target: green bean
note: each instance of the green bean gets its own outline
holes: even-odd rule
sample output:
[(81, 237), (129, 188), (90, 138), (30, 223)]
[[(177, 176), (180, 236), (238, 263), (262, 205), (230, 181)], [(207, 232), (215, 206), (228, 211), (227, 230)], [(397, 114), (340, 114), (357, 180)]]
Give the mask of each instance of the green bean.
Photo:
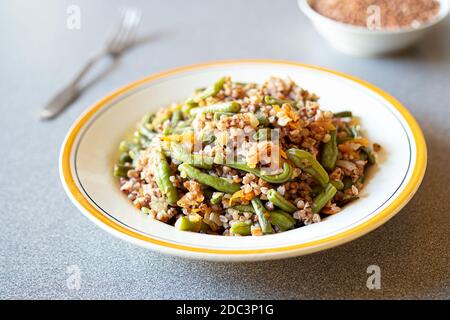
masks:
[(204, 222), (202, 221), (200, 229), (200, 232), (206, 233), (211, 230), (210, 226)]
[(357, 199), (360, 199), (358, 198), (360, 197), (356, 196), (345, 195), (342, 200), (341, 200), (338, 202), (339, 206), (342, 206), (347, 204)]
[(136, 148), (131, 149), (128, 153), (130, 157), (134, 160), (136, 160), (139, 156), (141, 151), (140, 149), (136, 147)]
[(276, 226), (282, 231), (286, 231), (291, 229), (295, 227), (296, 222), (295, 220), (290, 214), (280, 210), (275, 210), (270, 212), (271, 221), (272, 225)]
[(327, 173), (320, 163), (316, 160), (312, 154), (306, 151), (295, 148), (292, 148), (287, 151), (288, 157), (295, 165), (304, 171), (308, 173), (315, 179), (324, 187), (326, 186), (329, 181), (329, 177)]
[(174, 205), (178, 200), (178, 193), (177, 188), (173, 185), (171, 181), (170, 182), (171, 171), (170, 167), (164, 154), (159, 151), (156, 155), (155, 171), (155, 175), (157, 182), (157, 184), (160, 190), (167, 198), (169, 204)]
[(202, 226), (202, 219), (197, 219), (197, 217), (190, 218), (189, 216), (180, 216), (182, 217), (178, 218), (175, 224), (175, 228), (182, 231), (199, 232)]
[(236, 163), (229, 164), (225, 164), (226, 166), (239, 170), (251, 173), (264, 180), (270, 183), (283, 183), (291, 179), (292, 175), (292, 169), (290, 165), (286, 162), (284, 162), (283, 167), (283, 172), (279, 174), (275, 175), (268, 175), (263, 172), (259, 169), (255, 168), (251, 168), (244, 164)]
[(182, 114), (181, 110), (175, 110), (172, 115), (171, 120), (171, 127), (173, 128), (177, 126), (180, 120), (181, 122), (182, 118)]
[(363, 161), (367, 160), (368, 156), (366, 152), (362, 151), (359, 153), (359, 156), (360, 160), (364, 160)]
[(202, 107), (197, 107), (190, 110), (190, 115), (193, 116), (198, 115), (196, 114), (207, 113), (226, 112), (235, 113), (239, 112), (241, 107), (239, 103), (234, 101), (232, 102), (227, 102), (215, 104), (210, 105)]
[(357, 126), (353, 126), (351, 127), (350, 128), (351, 134), (353, 138), (356, 138), (360, 136), (359, 130), (358, 130)]
[[(337, 139), (337, 144), (341, 144), (347, 141), (352, 140), (353, 140), (353, 138), (349, 136), (345, 137), (342, 137)], [(350, 134), (351, 136), (351, 133)]]
[(291, 203), (275, 190), (274, 189), (270, 189), (267, 194), (267, 197), (269, 201), (279, 208), (287, 212), (292, 213), (296, 211), (297, 210), (296, 206)]
[(318, 196), (314, 198), (313, 203), (311, 207), (313, 212), (315, 213), (319, 213), (322, 209), (335, 195), (337, 191), (335, 187), (331, 184), (328, 184), (322, 192)]
[(334, 117), (343, 118), (353, 117), (352, 112), (350, 111), (341, 111), (343, 112), (334, 113)]
[(202, 140), (202, 144), (205, 145), (209, 145), (211, 144), (216, 140), (216, 136), (211, 134), (209, 135), (204, 136), (206, 135), (204, 135), (201, 140)]
[(199, 97), (201, 99), (205, 99), (212, 96), (216, 95), (223, 87), (226, 81), (226, 77), (223, 77), (216, 81), (213, 86), (206, 89)]
[(343, 181), (344, 187), (343, 189), (346, 190), (351, 188), (353, 184), (353, 183), (352, 179), (348, 176), (345, 176), (342, 181)]
[(191, 98), (187, 99), (182, 107), (182, 111), (187, 114), (189, 114), (190, 110), (196, 107), (198, 107), (198, 103), (196, 102), (194, 98)]
[(119, 151), (122, 153), (127, 152), (131, 149), (137, 146), (136, 145), (136, 144), (130, 141), (126, 140), (122, 141), (121, 140), (119, 147)]
[(152, 139), (156, 136), (156, 133), (151, 131), (147, 125), (145, 124), (143, 124), (139, 126), (138, 131), (141, 135), (151, 140)]
[(192, 179), (196, 180), (200, 183), (211, 187), (219, 191), (232, 194), (240, 190), (240, 185), (235, 183), (230, 183), (225, 179), (217, 177), (204, 173), (192, 166), (186, 163), (184, 163), (178, 166), (178, 171), (183, 172)]
[(237, 205), (230, 208), (236, 210), (238, 211), (241, 212), (246, 212), (255, 213), (255, 211), (252, 205)]
[(213, 117), (214, 121), (220, 121), (220, 118), (223, 116), (221, 115), (231, 116), (235, 114), (236, 113), (228, 112), (216, 112)]
[(172, 134), (179, 134), (181, 135), (185, 133), (194, 133), (194, 130), (192, 128), (188, 128), (177, 126), (176, 128), (172, 128), (170, 132)]
[(202, 191), (205, 197), (209, 199), (211, 199), (211, 198), (215, 192), (216, 191), (210, 188), (205, 188), (207, 189), (203, 189)]
[(256, 141), (263, 141), (270, 140), (271, 134), (271, 129), (269, 128), (261, 128), (263, 129), (259, 129), (253, 136), (253, 139)]
[(214, 192), (211, 197), (210, 200), (211, 204), (215, 205), (220, 203), (222, 201), (224, 194), (225, 193), (218, 192)]
[(269, 234), (273, 233), (273, 230), (271, 225), (269, 221), (270, 216), (259, 198), (253, 198), (251, 201), (253, 207), (258, 218), (259, 223), (261, 227), (262, 232), (265, 234)]
[(200, 87), (195, 89), (195, 94), (199, 94), (203, 92), (208, 88), (205, 87)]
[(170, 117), (172, 113), (167, 110), (162, 110), (165, 112), (161, 112), (157, 113), (151, 124), (151, 126), (155, 127), (163, 123), (168, 120), (170, 120)]
[(127, 163), (131, 163), (133, 159), (131, 158), (127, 152), (125, 152), (120, 155), (118, 163), (122, 165), (126, 164)]
[(259, 124), (263, 126), (264, 127), (266, 127), (270, 125), (270, 122), (267, 116), (262, 113), (261, 111), (257, 111), (255, 114), (256, 117), (259, 122)]
[(364, 174), (360, 176), (357, 181), (358, 182), (362, 184), (364, 183), (365, 179), (365, 175)]
[(145, 136), (141, 133), (139, 131), (135, 131), (134, 134), (134, 143), (135, 143), (137, 147), (147, 148), (151, 143), (151, 139), (150, 139), (146, 136)]
[(182, 145), (175, 143), (171, 143), (170, 149), (171, 157), (179, 162), (186, 163), (194, 166), (200, 168), (207, 169), (211, 169), (212, 165), (213, 159), (202, 155), (196, 154), (192, 154), (187, 152)]
[(315, 185), (317, 186), (312, 187), (311, 190), (312, 195), (315, 196), (322, 192), (323, 191), (323, 187), (319, 185)]
[(114, 176), (119, 177), (127, 177), (127, 174), (129, 170), (133, 169), (134, 168), (130, 166), (117, 164), (117, 165), (114, 166), (114, 170), (113, 171)]
[(323, 145), (321, 157), (321, 162), (322, 166), (327, 170), (330, 171), (334, 170), (339, 151), (338, 150), (336, 139), (336, 130), (334, 130), (330, 132), (330, 137), (331, 135), (330, 141), (329, 141)]
[(329, 183), (333, 185), (337, 190), (341, 190), (344, 189), (344, 183), (340, 180), (334, 180), (330, 179)]
[(245, 222), (235, 222), (231, 227), (231, 232), (242, 236), (247, 236), (251, 234), (251, 225)]
[(267, 95), (264, 98), (265, 103), (269, 105), (282, 105), (286, 103), (293, 105), (295, 104), (295, 101), (293, 100), (284, 100), (280, 99)]
[(375, 156), (370, 147), (364, 147), (360, 149), (367, 155), (367, 159), (369, 163), (370, 164), (372, 165), (376, 163), (376, 159)]

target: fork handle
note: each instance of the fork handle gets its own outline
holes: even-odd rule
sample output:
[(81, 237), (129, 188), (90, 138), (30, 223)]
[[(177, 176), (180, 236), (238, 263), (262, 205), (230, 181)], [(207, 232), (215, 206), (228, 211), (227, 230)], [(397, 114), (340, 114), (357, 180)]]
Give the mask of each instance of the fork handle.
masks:
[(89, 71), (106, 53), (105, 51), (101, 51), (89, 59), (89, 60), (70, 83), (52, 98), (47, 104), (41, 111), (40, 115), (42, 119), (50, 119), (56, 116), (60, 113), (79, 97), (86, 87), (81, 88), (80, 84), (83, 79)]

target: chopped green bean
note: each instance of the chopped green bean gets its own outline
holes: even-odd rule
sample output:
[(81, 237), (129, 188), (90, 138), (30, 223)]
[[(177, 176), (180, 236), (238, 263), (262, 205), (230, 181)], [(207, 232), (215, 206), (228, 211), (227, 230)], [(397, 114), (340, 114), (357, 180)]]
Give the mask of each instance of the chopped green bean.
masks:
[(284, 100), (273, 97), (272, 96), (266, 95), (264, 98), (265, 103), (269, 105), (282, 105), (286, 103), (288, 104), (295, 105), (295, 101), (293, 100)]
[(295, 227), (296, 222), (294, 218), (288, 213), (280, 210), (275, 210), (270, 212), (271, 221), (272, 225), (276, 226), (282, 231), (286, 231), (291, 229)]
[(228, 116), (232, 116), (236, 113), (228, 112), (216, 112), (213, 117), (214, 121), (220, 121), (220, 120), (222, 116), (223, 115)]
[(314, 198), (313, 203), (311, 207), (313, 212), (315, 213), (319, 213), (322, 209), (335, 195), (337, 191), (335, 187), (331, 184), (328, 184), (322, 192), (318, 196)]
[(330, 132), (330, 137), (331, 135), (330, 141), (329, 141), (323, 145), (321, 157), (321, 163), (324, 168), (329, 171), (330, 171), (334, 170), (339, 151), (338, 150), (336, 139), (336, 130), (334, 130)]
[(212, 168), (213, 159), (208, 157), (196, 154), (191, 154), (186, 151), (183, 146), (177, 143), (171, 143), (170, 149), (171, 157), (179, 162), (186, 163), (194, 166), (199, 168), (208, 169)]
[(202, 226), (202, 221), (201, 217), (197, 216), (192, 216), (194, 217), (188, 216), (180, 216), (182, 217), (178, 218), (175, 224), (175, 228), (182, 231), (199, 232)]
[(273, 230), (271, 225), (269, 221), (270, 215), (267, 211), (259, 198), (253, 198), (251, 201), (253, 207), (258, 218), (258, 221), (261, 227), (262, 232), (265, 234), (269, 234), (273, 233)]
[(245, 222), (235, 222), (231, 227), (231, 231), (233, 234), (237, 234), (242, 236), (246, 236), (251, 234), (251, 225)]
[(151, 211), (149, 208), (145, 207), (141, 207), (141, 212), (148, 215), (152, 212)]
[(342, 200), (341, 199), (338, 203), (339, 206), (341, 206), (345, 205), (357, 199), (360, 199), (358, 198), (360, 197), (356, 196), (345, 195)]
[(352, 126), (351, 128), (350, 126), (351, 136), (354, 138), (356, 138), (360, 136), (360, 134), (359, 130), (357, 126)]
[(225, 193), (218, 192), (214, 192), (211, 197), (210, 200), (211, 204), (215, 205), (220, 203), (222, 201), (224, 194)]
[(193, 99), (195, 98), (189, 98), (184, 104), (181, 109), (183, 113), (189, 114), (190, 110), (193, 108), (198, 107), (198, 103)]
[(204, 222), (202, 221), (200, 229), (200, 232), (205, 233), (206, 233), (211, 230), (210, 226)]
[(114, 176), (119, 177), (127, 177), (127, 174), (129, 170), (133, 169), (133, 167), (124, 165), (115, 165), (114, 168), (113, 172)]
[(152, 139), (156, 136), (156, 133), (151, 131), (149, 128), (148, 124), (143, 124), (139, 126), (138, 131), (141, 135), (151, 140)]
[(311, 188), (311, 192), (313, 196), (315, 196), (322, 192), (323, 191), (323, 187), (319, 185), (315, 185), (315, 186)]
[(334, 117), (343, 118), (349, 118), (353, 117), (352, 112), (350, 111), (341, 111), (343, 112), (334, 113)]
[(128, 153), (130, 157), (134, 160), (138, 159), (139, 156), (141, 152), (142, 151), (138, 148), (135, 148), (131, 149)]
[(223, 87), (226, 81), (226, 77), (223, 77), (216, 81), (213, 86), (206, 89), (199, 97), (201, 99), (205, 99), (212, 96), (216, 95)]
[(119, 162), (118, 163), (122, 165), (126, 164), (127, 163), (131, 163), (133, 159), (131, 158), (127, 152), (123, 153), (122, 153), (119, 158)]
[(344, 183), (340, 180), (334, 180), (330, 179), (329, 183), (333, 185), (337, 190), (341, 190), (344, 189)]
[(238, 211), (241, 212), (246, 212), (255, 213), (255, 211), (252, 205), (237, 205), (230, 208), (236, 210)]
[(171, 120), (171, 127), (173, 128), (177, 126), (178, 124), (182, 119), (182, 114), (181, 110), (175, 110), (172, 115)]
[(135, 145), (133, 142), (126, 140), (122, 141), (121, 140), (119, 147), (119, 151), (122, 153), (127, 152), (131, 149), (135, 147), (136, 147), (136, 143)]
[(178, 193), (177, 189), (170, 180), (171, 172), (170, 167), (165, 156), (162, 152), (157, 152), (155, 160), (155, 175), (157, 182), (157, 184), (161, 192), (166, 196), (168, 201), (170, 205), (175, 205), (178, 200)]
[(271, 129), (269, 128), (261, 128), (263, 129), (259, 129), (253, 136), (253, 139), (256, 141), (263, 141), (270, 140), (271, 136)]
[(241, 108), (241, 105), (237, 102), (232, 101), (234, 102), (227, 102), (215, 104), (210, 105), (202, 107), (197, 107), (190, 110), (190, 115), (193, 116), (203, 113), (214, 113), (218, 112), (222, 113), (226, 112), (235, 113), (239, 112)]
[(290, 180), (292, 176), (292, 169), (290, 165), (286, 162), (283, 165), (283, 172), (279, 174), (275, 175), (268, 175), (263, 172), (259, 169), (255, 168), (251, 168), (244, 164), (236, 163), (229, 164), (225, 164), (226, 166), (239, 170), (251, 173), (264, 180), (270, 183), (283, 183)]
[(364, 152), (363, 153), (367, 156), (368, 163), (372, 165), (376, 163), (376, 159), (374, 153), (373, 153), (371, 148), (369, 147), (364, 147), (360, 149)]
[(353, 183), (352, 179), (348, 176), (345, 176), (342, 181), (343, 181), (344, 187), (343, 189), (346, 190), (351, 188), (353, 184)]
[(274, 189), (270, 189), (267, 194), (267, 197), (269, 201), (279, 208), (287, 212), (292, 213), (296, 211), (297, 210), (296, 206), (291, 203), (275, 190)]
[(202, 184), (207, 185), (219, 191), (232, 194), (240, 190), (240, 185), (235, 183), (230, 183), (225, 179), (214, 176), (204, 173), (192, 166), (186, 163), (184, 163), (178, 166), (178, 171), (183, 172), (192, 179), (196, 180)]
[(270, 125), (270, 122), (267, 116), (263, 114), (259, 109), (255, 114), (256, 117), (260, 125), (263, 125), (261, 126), (266, 127)]
[(295, 165), (304, 171), (308, 173), (315, 179), (324, 187), (329, 183), (329, 177), (327, 173), (320, 163), (316, 160), (312, 154), (306, 151), (295, 148), (292, 148), (287, 151), (288, 157)]

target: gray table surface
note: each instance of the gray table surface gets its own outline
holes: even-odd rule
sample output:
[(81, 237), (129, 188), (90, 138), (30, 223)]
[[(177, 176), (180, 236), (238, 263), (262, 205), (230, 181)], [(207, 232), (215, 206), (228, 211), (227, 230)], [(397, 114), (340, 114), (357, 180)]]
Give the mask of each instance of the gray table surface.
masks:
[[(448, 20), (418, 46), (404, 53), (376, 59), (354, 58), (337, 53), (328, 47), (298, 10), (295, 1), (228, 0), (224, 1), (128, 1), (122, 0), (14, 1), (0, 0), (0, 143), (3, 147), (0, 166), (0, 298), (119, 299), (171, 299), (188, 298), (199, 299), (222, 298), (228, 299), (385, 298), (417, 298), (450, 299), (450, 207), (448, 182), (450, 177), (450, 24)], [(298, 61), (335, 69), (361, 77), (390, 92), (407, 106), (422, 126), (428, 143), (429, 161), (426, 176), (416, 196), (396, 217), (372, 233), (343, 246), (307, 256), (278, 261), (236, 264), (190, 261), (154, 253), (119, 240), (101, 230), (86, 219), (67, 198), (59, 181), (57, 164), (60, 145), (69, 127), (84, 109), (115, 88), (152, 73), (179, 66), (213, 60), (238, 58), (271, 58)], [(143, 9), (144, 19), (140, 33), (149, 40), (128, 53), (104, 80), (94, 86), (62, 116), (52, 122), (39, 122), (37, 115), (40, 108), (56, 90), (64, 84), (99, 46), (107, 33), (117, 8), (126, 5)], [(67, 6), (71, 4), (79, 5), (81, 12), (81, 30), (66, 29)], [(368, 265), (378, 265), (381, 269), (381, 290), (369, 290), (366, 286)], [(67, 285), (71, 265), (81, 270), (81, 287), (77, 290)]]

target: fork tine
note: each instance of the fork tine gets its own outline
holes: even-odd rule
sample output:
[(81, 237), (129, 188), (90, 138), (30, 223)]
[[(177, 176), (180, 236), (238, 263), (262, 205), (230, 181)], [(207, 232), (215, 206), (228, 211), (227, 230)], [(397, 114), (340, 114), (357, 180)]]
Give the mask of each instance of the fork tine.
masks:
[(130, 8), (122, 10), (122, 17), (121, 22), (117, 31), (115, 35), (112, 39), (108, 45), (109, 50), (114, 54), (120, 54), (126, 47), (130, 45), (131, 40), (134, 36), (141, 19), (141, 15), (140, 11), (135, 9)]
[(125, 45), (128, 45), (132, 43), (136, 35), (137, 30), (141, 20), (141, 15), (140, 11), (136, 10), (134, 10), (133, 14), (130, 18), (128, 29), (124, 36), (125, 39), (124, 42)]
[(111, 43), (115, 42), (117, 38), (121, 33), (123, 28), (124, 22), (126, 18), (126, 10), (127, 9), (123, 8), (119, 10), (119, 23), (113, 26), (112, 31), (107, 41), (107, 42), (108, 47)]

